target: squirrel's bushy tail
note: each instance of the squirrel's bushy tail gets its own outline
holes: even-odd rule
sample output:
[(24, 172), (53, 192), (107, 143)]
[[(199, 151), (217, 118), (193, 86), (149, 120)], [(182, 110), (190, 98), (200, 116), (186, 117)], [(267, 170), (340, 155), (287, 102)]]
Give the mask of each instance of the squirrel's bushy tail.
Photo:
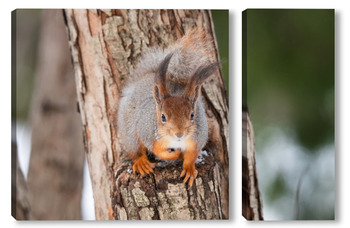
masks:
[(214, 62), (213, 53), (215, 53), (213, 50), (214, 46), (212, 43), (213, 41), (202, 28), (194, 28), (186, 33), (182, 38), (175, 43), (164, 49), (157, 47), (150, 48), (140, 59), (134, 70), (131, 73), (131, 77), (135, 79), (144, 76), (145, 72), (150, 72), (148, 73), (156, 72), (160, 64), (169, 53), (173, 53), (173, 54), (168, 67), (168, 76), (170, 80), (182, 84), (187, 83), (189, 79), (198, 67)]

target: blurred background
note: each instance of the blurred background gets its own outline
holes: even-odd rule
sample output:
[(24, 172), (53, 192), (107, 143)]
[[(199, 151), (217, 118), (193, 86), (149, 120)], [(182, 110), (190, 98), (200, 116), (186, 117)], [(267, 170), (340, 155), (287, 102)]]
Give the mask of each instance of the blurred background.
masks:
[[(17, 144), (18, 162), (29, 191), (21, 191), (17, 188), (17, 200), (25, 207), (29, 204), (30, 218), (41, 219), (55, 220), (60, 219), (95, 219), (94, 206), (90, 179), (82, 141), (82, 129), (78, 112), (73, 69), (70, 56), (66, 31), (62, 10), (21, 9), (12, 12), (12, 25), (13, 33), (12, 37), (13, 53), (16, 61), (13, 65), (13, 76), (15, 80), (12, 108), (12, 124), (15, 128), (16, 139), (12, 139)], [(20, 195), (23, 192), (28, 192), (27, 196)], [(29, 219), (27, 215), (18, 219)], [(22, 185), (17, 181), (17, 187)], [(17, 214), (21, 210), (17, 207)]]
[(327, 219), (334, 219), (335, 187), (334, 107), (334, 10), (286, 10), (252, 9), (246, 11), (246, 35), (243, 50), (246, 55), (246, 71), (242, 70), (246, 76), (243, 80), (243, 104), (248, 106), (255, 133), (256, 153), (256, 160), (260, 191), (262, 195), (264, 220), (279, 220), (302, 219), (310, 220)]
[(226, 88), (228, 99), (229, 97), (229, 44), (229, 10), (211, 10), (215, 30), (217, 45), (218, 43), (218, 50), (220, 57), (222, 74)]
[[(12, 124), (15, 130), (19, 167), (30, 190), (31, 209), (36, 215), (36, 219), (78, 219), (91, 220), (95, 219), (93, 197), (87, 164), (83, 147), (80, 118), (77, 108), (77, 102), (75, 92), (74, 72), (72, 67), (63, 15), (61, 10), (20, 9), (13, 12), (12, 19), (13, 31), (12, 42), (14, 46), (15, 65), (13, 67), (13, 76), (15, 80), (12, 108)], [(225, 84), (228, 86), (228, 10), (213, 10), (212, 14), (214, 22)], [(41, 198), (50, 198), (50, 201), (42, 201)], [(67, 185), (66, 179), (72, 179), (71, 183)]]

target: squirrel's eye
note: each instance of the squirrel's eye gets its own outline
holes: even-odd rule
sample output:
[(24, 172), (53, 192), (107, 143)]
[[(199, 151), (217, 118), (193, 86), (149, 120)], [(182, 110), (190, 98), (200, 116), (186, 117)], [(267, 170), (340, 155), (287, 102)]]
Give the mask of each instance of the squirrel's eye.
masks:
[(191, 113), (190, 118), (191, 122), (194, 118), (194, 113)]
[(164, 114), (161, 115), (162, 122), (166, 122), (166, 118)]

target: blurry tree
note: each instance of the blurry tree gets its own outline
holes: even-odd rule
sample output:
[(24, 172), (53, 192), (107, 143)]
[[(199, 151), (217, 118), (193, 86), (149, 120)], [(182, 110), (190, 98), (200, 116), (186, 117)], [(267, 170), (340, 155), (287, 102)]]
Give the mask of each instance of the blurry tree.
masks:
[(247, 55), (248, 73), (247, 80), (248, 102), (250, 111), (254, 124), (258, 132), (261, 127), (272, 123), (295, 132), (296, 139), (312, 153), (322, 145), (334, 141), (334, 10), (305, 10), (248, 10), (247, 31)]
[(256, 160), (255, 155), (256, 153), (255, 148), (254, 133), (252, 124), (249, 115), (248, 110), (244, 107), (242, 114), (242, 215), (248, 220), (263, 220), (263, 212), (262, 201), (259, 188), (258, 181), (258, 177), (256, 167)]
[(31, 9), (26, 10), (22, 9), (23, 10), (16, 10), (12, 12), (12, 18), (13, 34), (12, 38), (13, 52), (12, 59), (13, 57), (13, 74), (15, 73), (12, 78), (13, 80), (13, 93), (15, 93), (13, 97), (15, 99), (12, 103), (12, 119), (18, 121), (27, 121), (31, 101), (33, 86), (33, 80), (35, 72), (36, 57), (38, 42), (40, 23), (40, 10)]
[(243, 42), (242, 49), (242, 59), (243, 57), (242, 66), (242, 86), (243, 84), (242, 93), (243, 102), (242, 113), (242, 215), (248, 220), (263, 220), (263, 214), (262, 201), (258, 181), (258, 176), (256, 166), (256, 160), (255, 139), (253, 127), (250, 118), (247, 105), (247, 92), (246, 88), (247, 72), (247, 63), (246, 59), (247, 55), (247, 11), (244, 11), (242, 15), (242, 38)]
[(28, 177), (28, 186), (30, 206), (33, 219), (44, 220), (81, 219), (81, 205), (84, 153), (81, 131), (81, 125), (77, 111), (76, 94), (74, 79), (74, 73), (69, 52), (67, 33), (64, 24), (62, 10), (43, 10), (38, 52), (37, 71), (31, 107), (32, 141), (32, 145)]
[[(260, 162), (262, 169), (270, 184), (266, 189), (261, 189), (265, 199), (264, 206), (273, 205), (280, 200), (287, 199), (292, 201), (299, 189), (296, 181), (295, 186), (291, 187), (292, 177), (297, 176), (301, 179), (305, 167), (297, 166), (308, 160), (312, 172), (315, 165), (316, 158), (325, 152), (334, 156), (334, 10), (328, 9), (307, 10), (303, 9), (247, 9), (246, 14), (247, 18), (243, 34), (243, 41), (247, 43), (243, 48), (243, 104), (248, 105), (255, 132), (257, 153), (261, 157), (269, 156), (262, 151), (272, 151), (271, 142), (283, 144), (280, 140), (286, 137), (292, 145), (281, 145), (282, 150), (278, 151), (280, 159), (267, 157), (275, 163), (286, 167), (285, 162), (292, 163), (299, 169), (290, 170), (290, 176), (276, 169), (277, 165), (273, 167), (268, 167)], [(334, 217), (334, 205), (321, 203), (316, 207), (318, 199), (309, 197), (299, 204), (303, 206), (302, 213), (299, 213), (299, 219), (328, 219)], [(309, 191), (313, 191), (315, 197), (326, 189), (328, 194), (322, 198), (331, 198), (334, 191), (334, 173), (329, 173), (330, 178), (326, 180), (318, 180), (319, 174), (309, 178), (311, 189), (300, 191), (300, 198)], [(296, 157), (300, 155), (302, 161), (290, 160), (290, 157)], [(321, 208), (321, 204), (325, 212), (316, 213), (317, 209)], [(330, 161), (328, 165), (334, 167), (334, 163)], [(324, 187), (319, 183), (327, 182)], [(274, 211), (282, 211), (279, 207)]]
[(218, 44), (218, 51), (220, 55), (221, 66), (223, 78), (225, 83), (225, 87), (227, 91), (227, 97), (229, 100), (229, 25), (229, 10), (211, 10), (213, 21), (215, 26), (215, 30), (216, 40)]
[(19, 166), (18, 160), (17, 147), (16, 142), (12, 141), (11, 145), (12, 161), (11, 167), (12, 171), (11, 188), (11, 215), (17, 220), (27, 220), (32, 219), (30, 206), (28, 198), (28, 191), (27, 184), (25, 180), (24, 176)]
[[(122, 155), (115, 123), (121, 89), (130, 69), (135, 65), (140, 54), (149, 46), (158, 46), (165, 47), (181, 37), (185, 31), (195, 25), (203, 27), (208, 36), (213, 36), (213, 25), (210, 11), (201, 10), (96, 10), (65, 10), (67, 25), (69, 29), (70, 45), (74, 64), (81, 118), (84, 129), (84, 140), (92, 182), (95, 205), (96, 218), (100, 220), (113, 219), (227, 219), (229, 215), (228, 210), (228, 114), (227, 99), (221, 73), (217, 72), (210, 82), (204, 84), (202, 92), (205, 101), (209, 127), (209, 141), (206, 147), (214, 156), (208, 156), (205, 164), (196, 166), (199, 174), (192, 188), (187, 188), (179, 176), (182, 167), (157, 167), (153, 174), (142, 178), (130, 172), (131, 165)], [(217, 52), (211, 54), (218, 60)]]
[(28, 197), (28, 189), (25, 177), (20, 167), (19, 162), (17, 144), (17, 122), (26, 120), (29, 107), (34, 74), (35, 56), (31, 53), (34, 53), (37, 46), (37, 36), (40, 19), (40, 10), (16, 10), (11, 12), (11, 48), (12, 53), (11, 58), (12, 64), (11, 87), (12, 85), (11, 98), (11, 116), (12, 120), (11, 139), (11, 211), (11, 215), (18, 220), (27, 220), (32, 218), (30, 208)]

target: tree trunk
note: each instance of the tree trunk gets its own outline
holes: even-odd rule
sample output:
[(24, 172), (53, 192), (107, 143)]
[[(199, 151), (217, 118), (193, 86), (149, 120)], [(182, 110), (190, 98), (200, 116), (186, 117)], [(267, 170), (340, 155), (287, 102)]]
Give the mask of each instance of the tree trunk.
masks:
[(17, 146), (15, 141), (11, 141), (11, 150), (12, 156), (11, 163), (12, 161), (11, 168), (12, 173), (11, 184), (11, 213), (13, 217), (17, 220), (28, 220), (32, 218), (31, 213), (28, 197), (28, 191), (27, 184), (25, 180), (24, 176), (20, 168), (18, 160)]
[(44, 220), (56, 220), (81, 219), (81, 202), (83, 177), (84, 152), (82, 143), (81, 124), (77, 113), (76, 102), (76, 97), (74, 81), (74, 73), (69, 53), (69, 47), (67, 44), (67, 38), (61, 10), (44, 10), (42, 16), (42, 22), (41, 33), (39, 42), (38, 65), (31, 110), (32, 132), (32, 145), (30, 162), (28, 174), (28, 183), (29, 197), (33, 219)]
[[(225, 89), (222, 78), (221, 73), (216, 73), (212, 80), (204, 84), (202, 92), (205, 101), (209, 130), (209, 140), (205, 148), (209, 152), (205, 159), (204, 164), (197, 164), (198, 176), (192, 188), (188, 188), (180, 178), (181, 164), (162, 167), (158, 165), (155, 169), (154, 173), (143, 178), (131, 172), (132, 168), (130, 161), (125, 161), (119, 142), (116, 126), (116, 116), (121, 90), (130, 71), (134, 67), (139, 56), (148, 46), (158, 46), (165, 47), (177, 40), (193, 25), (203, 27), (206, 32), (215, 39), (210, 11), (196, 10), (65, 10), (72, 57), (74, 65), (78, 99), (82, 122), (85, 148), (88, 155), (88, 160), (94, 195), (96, 219), (111, 219), (227, 219), (229, 215), (228, 192), (228, 108)], [(218, 53), (210, 53), (218, 60)]]
[(262, 206), (262, 202), (260, 193), (258, 185), (258, 180), (256, 168), (255, 155), (255, 150), (254, 133), (251, 121), (247, 110), (243, 110), (242, 119), (242, 182), (242, 213), (244, 217), (248, 220), (263, 220)]

